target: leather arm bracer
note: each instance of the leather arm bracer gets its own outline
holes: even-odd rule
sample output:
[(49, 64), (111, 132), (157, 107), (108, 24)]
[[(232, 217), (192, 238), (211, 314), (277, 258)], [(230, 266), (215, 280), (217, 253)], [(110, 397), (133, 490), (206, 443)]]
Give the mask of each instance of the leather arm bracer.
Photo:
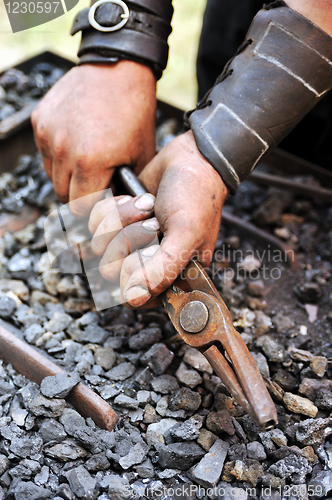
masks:
[(78, 54), (81, 59), (79, 64), (100, 62), (113, 63), (121, 59), (133, 60), (150, 66), (158, 80), (167, 64), (168, 56), (168, 47), (167, 40), (171, 30), (170, 22), (172, 17), (173, 11), (171, 0), (101, 0), (91, 7), (83, 10), (78, 13), (74, 21), (71, 32), (72, 36), (82, 30), (82, 39)]
[(251, 172), (260, 160), (289, 133), (326, 93), (332, 86), (332, 38), (307, 19), (285, 5), (274, 8), (266, 8), (260, 11), (254, 19), (245, 39), (237, 54), (227, 65), (214, 86), (192, 112), (187, 113), (187, 120), (192, 130), (199, 150), (202, 154), (220, 174), (223, 180), (233, 194), (239, 185)]

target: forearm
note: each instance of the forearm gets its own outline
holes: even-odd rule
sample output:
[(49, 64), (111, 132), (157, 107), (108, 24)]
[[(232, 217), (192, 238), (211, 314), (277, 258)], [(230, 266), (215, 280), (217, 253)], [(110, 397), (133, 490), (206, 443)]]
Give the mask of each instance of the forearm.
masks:
[(287, 5), (304, 16), (315, 24), (327, 33), (332, 37), (332, 0), (286, 0)]

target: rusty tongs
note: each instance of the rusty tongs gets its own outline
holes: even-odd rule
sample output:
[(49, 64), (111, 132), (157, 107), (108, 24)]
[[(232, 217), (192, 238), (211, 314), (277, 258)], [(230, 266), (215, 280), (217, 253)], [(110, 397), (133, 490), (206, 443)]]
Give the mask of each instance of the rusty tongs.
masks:
[[(198, 349), (203, 353), (218, 376), (237, 402), (263, 430), (269, 430), (277, 424), (277, 414), (275, 406), (269, 394), (259, 371), (249, 351), (240, 334), (235, 330), (230, 312), (219, 294), (212, 281), (197, 261), (191, 261), (183, 272), (185, 279), (193, 290), (187, 293), (174, 285), (168, 288), (161, 296), (163, 303), (174, 326), (181, 337), (187, 344)], [(130, 169), (122, 166), (117, 173), (120, 181), (127, 192), (134, 196), (139, 196), (146, 192), (145, 188)]]
[(277, 424), (277, 414), (275, 406), (268, 392), (258, 369), (249, 351), (240, 334), (235, 330), (230, 312), (210, 279), (200, 264), (196, 261), (191, 261), (184, 271), (184, 277), (193, 290), (187, 293), (174, 285), (168, 288), (162, 296), (163, 303), (175, 328), (184, 341), (189, 345), (199, 349), (205, 356), (216, 373), (238, 403), (262, 429), (269, 430)]

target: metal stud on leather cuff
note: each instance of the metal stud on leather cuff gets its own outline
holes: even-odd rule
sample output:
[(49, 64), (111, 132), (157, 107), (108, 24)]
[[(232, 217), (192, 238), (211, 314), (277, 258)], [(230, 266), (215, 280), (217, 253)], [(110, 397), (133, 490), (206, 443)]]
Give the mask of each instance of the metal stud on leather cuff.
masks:
[(203, 155), (220, 174), (227, 186), (234, 193), (239, 185), (250, 173), (259, 161), (291, 131), (332, 86), (332, 38), (300, 14), (286, 6), (260, 11), (253, 21), (246, 38), (237, 54), (228, 64), (214, 86), (193, 112), (186, 114), (198, 147)]
[(82, 41), (77, 55), (82, 58), (82, 62), (112, 62), (116, 59), (131, 59), (151, 66), (158, 79), (167, 63), (168, 51), (167, 39), (171, 31), (170, 20), (173, 9), (170, 0), (134, 0), (130, 1), (116, 0), (99, 0), (89, 8), (78, 13), (74, 21), (71, 32), (72, 35), (82, 30)]

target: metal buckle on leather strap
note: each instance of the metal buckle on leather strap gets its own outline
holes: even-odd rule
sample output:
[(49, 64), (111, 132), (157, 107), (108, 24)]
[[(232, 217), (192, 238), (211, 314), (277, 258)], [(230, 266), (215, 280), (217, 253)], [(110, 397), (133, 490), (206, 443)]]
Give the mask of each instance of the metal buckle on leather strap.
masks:
[[(90, 25), (97, 30), (103, 32), (111, 32), (119, 30), (128, 22), (129, 16), (129, 8), (123, 0), (99, 0), (92, 5), (89, 11), (88, 17)], [(123, 9), (123, 14), (121, 14), (122, 21), (115, 25), (109, 27), (100, 25), (95, 18), (95, 13), (98, 7), (106, 3), (110, 3), (118, 5)]]

